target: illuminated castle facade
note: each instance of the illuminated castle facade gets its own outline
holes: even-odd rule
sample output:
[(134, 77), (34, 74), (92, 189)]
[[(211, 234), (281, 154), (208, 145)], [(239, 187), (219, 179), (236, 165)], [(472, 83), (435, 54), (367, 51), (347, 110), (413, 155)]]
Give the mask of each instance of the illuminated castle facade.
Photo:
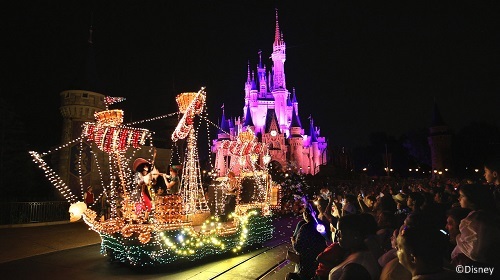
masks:
[(255, 134), (257, 141), (261, 142), (268, 150), (274, 165), (279, 164), (283, 168), (290, 164), (303, 173), (308, 174), (317, 174), (320, 165), (327, 164), (326, 153), (327, 144), (325, 138), (319, 136), (320, 129), (314, 126), (313, 117), (309, 117), (310, 121), (307, 134), (302, 126), (299, 115), (299, 109), (295, 90), (291, 93), (286, 86), (286, 78), (284, 65), (286, 60), (286, 45), (279, 28), (278, 17), (276, 12), (275, 39), (273, 45), (273, 51), (271, 55), (272, 63), (271, 71), (267, 71), (262, 59), (262, 54), (259, 50), (259, 61), (256, 71), (252, 71), (248, 64), (247, 79), (244, 86), (244, 104), (242, 117), (227, 120), (223, 110), (218, 136), (212, 146), (212, 150), (215, 154), (215, 167), (219, 172), (219, 176), (225, 176), (230, 169), (238, 174), (243, 167), (244, 162), (222, 145), (223, 141), (237, 141), (239, 132), (251, 131)]

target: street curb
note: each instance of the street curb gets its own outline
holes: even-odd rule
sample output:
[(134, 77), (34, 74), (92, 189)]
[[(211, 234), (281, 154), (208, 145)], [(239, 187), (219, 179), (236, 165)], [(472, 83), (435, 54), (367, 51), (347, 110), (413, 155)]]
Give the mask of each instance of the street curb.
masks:
[(23, 224), (16, 224), (0, 225), (0, 229), (9, 228), (13, 228), (32, 227), (41, 226), (56, 225), (72, 223), (69, 220), (67, 221), (62, 221), (44, 222), (27, 223)]

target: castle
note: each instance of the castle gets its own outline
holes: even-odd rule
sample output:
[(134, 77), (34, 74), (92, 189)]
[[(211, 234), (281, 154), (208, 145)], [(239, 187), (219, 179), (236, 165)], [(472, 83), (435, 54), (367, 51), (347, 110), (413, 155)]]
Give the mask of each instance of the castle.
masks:
[[(238, 135), (243, 132), (252, 132), (255, 136), (256, 140), (262, 144), (271, 157), (273, 165), (285, 168), (289, 164), (301, 173), (314, 175), (319, 172), (319, 166), (327, 163), (326, 153), (327, 145), (325, 137), (320, 137), (320, 129), (314, 126), (313, 117), (309, 117), (309, 125), (307, 135), (300, 121), (297, 97), (294, 89), (292, 93), (287, 89), (284, 67), (286, 59), (286, 45), (279, 28), (278, 15), (276, 10), (275, 37), (271, 56), (272, 62), (271, 70), (267, 71), (266, 67), (262, 60), (262, 52), (259, 50), (259, 61), (256, 71), (251, 71), (250, 64), (248, 64), (247, 78), (244, 87), (245, 91), (243, 113), (242, 117), (227, 120), (223, 110), (217, 138), (212, 142), (212, 152), (216, 154), (215, 159), (215, 167), (218, 171), (218, 176), (225, 176), (230, 170), (238, 174), (245, 168), (245, 162), (240, 155), (234, 154), (226, 146), (221, 144), (225, 141), (238, 141)], [(263, 159), (260, 159), (260, 164), (263, 165)]]

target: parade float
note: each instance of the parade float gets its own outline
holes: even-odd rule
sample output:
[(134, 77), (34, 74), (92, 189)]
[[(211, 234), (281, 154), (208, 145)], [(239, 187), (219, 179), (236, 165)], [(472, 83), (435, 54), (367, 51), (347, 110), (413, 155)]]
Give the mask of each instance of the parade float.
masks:
[[(82, 218), (90, 229), (96, 231), (101, 237), (101, 253), (108, 256), (110, 260), (134, 266), (157, 266), (201, 259), (211, 256), (232, 252), (236, 253), (251, 245), (260, 244), (271, 238), (274, 229), (271, 221), (270, 198), (272, 194), (271, 179), (265, 167), (259, 166), (258, 159), (269, 162), (269, 154), (265, 154), (265, 148), (257, 142), (252, 132), (241, 133), (235, 147), (229, 147), (232, 152), (240, 156), (245, 167), (238, 178), (239, 182), (249, 177), (253, 178), (251, 188), (243, 186), (239, 189), (234, 212), (226, 213), (222, 210), (224, 203), (224, 190), (228, 184), (227, 177), (215, 178), (210, 186), (211, 196), (203, 187), (197, 144), (197, 129), (194, 128), (195, 122), (204, 120), (212, 124), (206, 117), (206, 94), (203, 87), (199, 92), (188, 92), (179, 94), (176, 99), (181, 117), (171, 137), (174, 143), (181, 139), (186, 141), (185, 155), (182, 164), (180, 185), (178, 194), (157, 196), (152, 199), (153, 208), (145, 215), (146, 210), (141, 206), (141, 202), (134, 198), (137, 187), (134, 176), (136, 166), (142, 162), (148, 162), (152, 167), (151, 176), (161, 176), (154, 167), (155, 151), (152, 141), (152, 131), (123, 124), (123, 111), (118, 109), (110, 110), (106, 105), (106, 110), (95, 113), (95, 122), (88, 122), (83, 125), (81, 138), (74, 140), (91, 144), (93, 150), (107, 156), (94, 156), (98, 153), (93, 151), (93, 161), (97, 163), (102, 183), (100, 197), (107, 194), (104, 198), (110, 206), (110, 216), (105, 218), (81, 201), (85, 187), (81, 186), (81, 196), (73, 193), (43, 158), (47, 153), (29, 152), (35, 161), (44, 170), (47, 177), (71, 205), (69, 210), (72, 222)], [(137, 152), (145, 148), (151, 156), (149, 159), (136, 156)], [(109, 97), (109, 105), (120, 100)]]

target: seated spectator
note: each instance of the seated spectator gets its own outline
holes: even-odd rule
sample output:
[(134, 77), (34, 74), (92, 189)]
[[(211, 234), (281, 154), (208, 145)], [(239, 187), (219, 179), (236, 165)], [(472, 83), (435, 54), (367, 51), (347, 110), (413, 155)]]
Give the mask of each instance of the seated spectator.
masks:
[(373, 213), (374, 211), (374, 206), (377, 199), (375, 196), (371, 195), (367, 196), (363, 196), (362, 194), (359, 194), (358, 197), (357, 197), (361, 213)]
[(380, 276), (380, 280), (411, 280), (412, 278), (412, 274), (400, 263), (398, 258), (397, 257), (391, 260), (382, 268)]
[(397, 239), (397, 256), (399, 261), (411, 274), (413, 279), (464, 279), (453, 270), (445, 270), (443, 267), (443, 259), (446, 249), (446, 236), (435, 227), (415, 226), (406, 226), (401, 229)]
[(337, 235), (340, 247), (349, 252), (344, 261), (343, 261), (332, 269), (329, 274), (329, 280), (346, 279), (378, 279), (380, 274), (380, 268), (376, 259), (366, 245), (365, 240), (374, 235), (377, 227), (375, 220), (371, 214), (354, 214), (344, 216), (339, 219), (337, 230)]
[(399, 229), (395, 229), (393, 232), (393, 234), (391, 236), (391, 249), (390, 249), (381, 256), (379, 257), (378, 261), (380, 266), (383, 267), (391, 260), (395, 258), (397, 258), (396, 251), (397, 251), (396, 247), (397, 247), (396, 241), (399, 231)]
[(348, 215), (351, 214), (355, 214), (359, 212), (357, 206), (358, 204), (356, 196), (352, 194), (346, 194), (345, 197), (345, 202), (343, 206), (342, 207), (342, 216)]
[[(315, 280), (328, 280), (330, 270), (344, 260), (346, 252), (340, 245), (337, 241), (328, 246), (325, 250), (318, 255), (316, 259), (318, 263), (318, 266), (316, 270)], [(333, 240), (335, 240), (335, 233), (336, 229), (330, 224), (331, 238)]]
[(374, 211), (378, 213), (382, 211), (389, 211), (393, 213), (397, 210), (397, 206), (394, 200), (391, 196), (379, 196), (377, 199), (376, 203), (374, 205)]
[[(377, 223), (378, 229), (376, 233), (380, 244), (383, 250), (389, 250), (391, 247), (391, 237), (395, 229), (400, 227), (404, 220), (402, 216), (396, 216), (393, 212), (387, 211), (383, 211), (378, 214), (377, 219)], [(406, 216), (403, 217), (406, 218)]]
[(460, 232), (459, 226), (461, 221), (470, 213), (470, 209), (458, 207), (454, 207), (447, 211), (447, 220), (445, 228), (448, 233), (449, 237), (449, 244), (448, 242), (449, 247), (447, 257), (449, 259), (451, 255), (452, 250), (456, 247), (456, 238)]
[(497, 256), (500, 251), (500, 220), (495, 210), (495, 204), (491, 192), (486, 185), (465, 185), (460, 188), (460, 204), (462, 208), (470, 209), (471, 211), (460, 223), (459, 228), (460, 232), (456, 238), (457, 245), (452, 253), (452, 264), (468, 265), (472, 262), (482, 264), (483, 266), (500, 265), (500, 258)]
[(303, 217), (305, 222), (300, 227), (296, 236), (291, 238), (293, 248), (299, 254), (299, 262), (294, 273), (287, 273), (286, 279), (290, 280), (293, 279), (310, 279), (314, 277), (315, 271), (318, 265), (316, 258), (326, 247), (326, 243), (324, 238), (316, 229), (316, 223), (313, 216), (311, 206), (309, 205), (304, 208)]
[(420, 211), (425, 202), (425, 198), (423, 194), (419, 192), (413, 192), (409, 194), (407, 200), (407, 205), (410, 209), (410, 212), (413, 212)]
[(407, 200), (408, 196), (402, 193), (397, 193), (399, 194), (393, 195), (393, 199), (395, 200), (397, 207), (397, 209), (396, 213), (401, 213), (405, 215), (408, 214), (409, 210), (407, 204)]

